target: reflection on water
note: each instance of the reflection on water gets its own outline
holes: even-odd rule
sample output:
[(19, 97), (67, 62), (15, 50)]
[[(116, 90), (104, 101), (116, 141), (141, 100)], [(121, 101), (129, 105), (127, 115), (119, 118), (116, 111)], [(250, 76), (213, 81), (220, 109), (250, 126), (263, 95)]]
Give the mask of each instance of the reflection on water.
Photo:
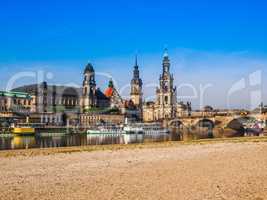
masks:
[(37, 148), (63, 147), (70, 146), (77, 146), (94, 145), (117, 144), (129, 144), (133, 143), (154, 142), (166, 141), (171, 140), (170, 135), (140, 135), (142, 134), (136, 135), (97, 135), (75, 134), (72, 135), (68, 134), (59, 135), (53, 134), (48, 136), (42, 136), (38, 135), (34, 136), (24, 136), (4, 137), (0, 137), (0, 150), (16, 149)]

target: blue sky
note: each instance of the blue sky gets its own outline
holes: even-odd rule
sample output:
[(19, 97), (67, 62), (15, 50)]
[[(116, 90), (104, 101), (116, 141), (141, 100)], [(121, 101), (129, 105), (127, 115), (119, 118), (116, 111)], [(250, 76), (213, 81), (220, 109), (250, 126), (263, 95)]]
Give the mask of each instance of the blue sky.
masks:
[[(266, 70), (267, 50), (267, 2), (263, 0), (209, 1), (198, 0), (178, 1), (143, 1), (139, 0), (131, 1), (85, 1), (79, 0), (73, 1), (31, 0), (25, 1), (13, 0), (0, 2), (0, 80), (0, 88), (5, 90), (7, 81), (18, 72), (42, 70), (46, 73), (53, 72), (53, 78), (50, 82), (58, 84), (80, 84), (82, 78), (81, 73), (84, 66), (88, 61), (92, 62), (99, 73), (108, 73), (116, 79), (119, 89), (123, 89), (130, 79), (135, 52), (138, 51), (141, 71), (145, 83), (156, 85), (161, 68), (161, 59), (163, 48), (167, 45), (172, 62), (172, 70), (175, 76), (176, 84), (189, 83), (197, 87), (201, 84), (210, 83), (216, 86), (206, 99), (205, 103), (224, 108), (226, 100), (217, 96), (226, 96), (220, 91), (227, 91), (231, 85), (243, 77), (247, 77), (256, 70), (261, 70), (264, 78), (267, 74)], [(243, 97), (235, 98), (233, 106), (240, 107), (246, 107), (249, 102), (242, 102), (249, 94), (245, 92)], [(22, 79), (17, 84), (34, 82), (29, 79)], [(99, 78), (99, 87), (104, 88), (106, 83)], [(148, 89), (145, 96), (151, 96), (150, 92), (155, 90)], [(263, 83), (262, 88), (263, 94), (266, 88)], [(194, 104), (199, 105), (199, 99)], [(127, 88), (124, 93), (127, 97)], [(267, 98), (264, 93), (263, 100)]]

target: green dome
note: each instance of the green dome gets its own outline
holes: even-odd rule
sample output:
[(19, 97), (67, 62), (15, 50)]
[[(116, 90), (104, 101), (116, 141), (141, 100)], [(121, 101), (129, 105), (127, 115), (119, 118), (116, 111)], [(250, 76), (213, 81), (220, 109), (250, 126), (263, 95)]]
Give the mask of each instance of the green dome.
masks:
[(108, 87), (113, 88), (114, 86), (113, 81), (114, 80), (110, 79)]
[(89, 73), (95, 72), (94, 71), (94, 69), (91, 63), (88, 63), (85, 68), (84, 73), (84, 74)]

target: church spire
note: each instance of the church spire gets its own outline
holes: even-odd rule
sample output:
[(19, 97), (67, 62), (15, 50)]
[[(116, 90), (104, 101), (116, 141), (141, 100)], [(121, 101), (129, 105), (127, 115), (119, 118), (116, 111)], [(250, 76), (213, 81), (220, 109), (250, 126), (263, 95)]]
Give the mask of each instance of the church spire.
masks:
[(137, 54), (135, 56), (135, 66), (138, 67), (138, 63)]
[(166, 48), (164, 49), (163, 60), (163, 73), (169, 73), (170, 66), (170, 62), (168, 53), (168, 49)]
[(140, 78), (139, 75), (139, 71), (138, 67), (139, 69), (138, 65), (137, 54), (135, 57), (135, 64), (133, 74), (133, 79), (138, 80)]
[(138, 64), (137, 53), (135, 56), (135, 63), (133, 73), (133, 77), (131, 81), (131, 94), (130, 92), (132, 102), (137, 106), (140, 108), (140, 107), (142, 104), (142, 81), (140, 77)]

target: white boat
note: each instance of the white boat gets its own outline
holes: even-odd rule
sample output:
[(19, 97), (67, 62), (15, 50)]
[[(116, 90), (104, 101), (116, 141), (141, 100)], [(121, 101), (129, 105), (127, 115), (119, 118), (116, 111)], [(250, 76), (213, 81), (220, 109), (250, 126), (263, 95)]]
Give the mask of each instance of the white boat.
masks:
[(127, 125), (123, 127), (114, 126), (110, 127), (106, 126), (107, 127), (101, 126), (100, 126), (95, 129), (91, 129), (87, 130), (87, 134), (93, 134), (97, 135), (106, 134), (116, 135), (131, 134), (144, 134), (144, 132), (142, 128), (129, 126), (130, 125)]
[(127, 125), (127, 127), (126, 125), (123, 129), (125, 133), (123, 134), (137, 134), (141, 135), (145, 133), (144, 132), (143, 128), (139, 127), (135, 127)]
[(169, 134), (169, 130), (165, 128), (162, 127), (161, 123), (128, 123), (128, 121), (126, 117), (125, 124), (120, 126), (116, 125), (104, 125), (99, 126), (95, 129), (88, 130), (87, 133), (88, 134), (98, 134), (96, 135), (106, 134), (119, 135), (117, 134), (124, 135), (154, 135), (158, 136), (163, 135), (167, 135)]
[(136, 143), (140, 143), (143, 142), (144, 138), (144, 133), (143, 129), (139, 127), (135, 127), (131, 125), (128, 125), (124, 127), (125, 134), (124, 132), (123, 136), (124, 142), (126, 144)]
[(167, 135), (171, 132), (166, 128), (163, 128), (161, 124), (159, 123), (138, 123), (134, 125), (137, 127), (141, 127), (143, 130), (145, 135)]
[(104, 134), (117, 135), (125, 133), (125, 131), (123, 129), (119, 128), (101, 127), (99, 127), (95, 129), (91, 129), (87, 130), (87, 134), (91, 134), (98, 135)]

